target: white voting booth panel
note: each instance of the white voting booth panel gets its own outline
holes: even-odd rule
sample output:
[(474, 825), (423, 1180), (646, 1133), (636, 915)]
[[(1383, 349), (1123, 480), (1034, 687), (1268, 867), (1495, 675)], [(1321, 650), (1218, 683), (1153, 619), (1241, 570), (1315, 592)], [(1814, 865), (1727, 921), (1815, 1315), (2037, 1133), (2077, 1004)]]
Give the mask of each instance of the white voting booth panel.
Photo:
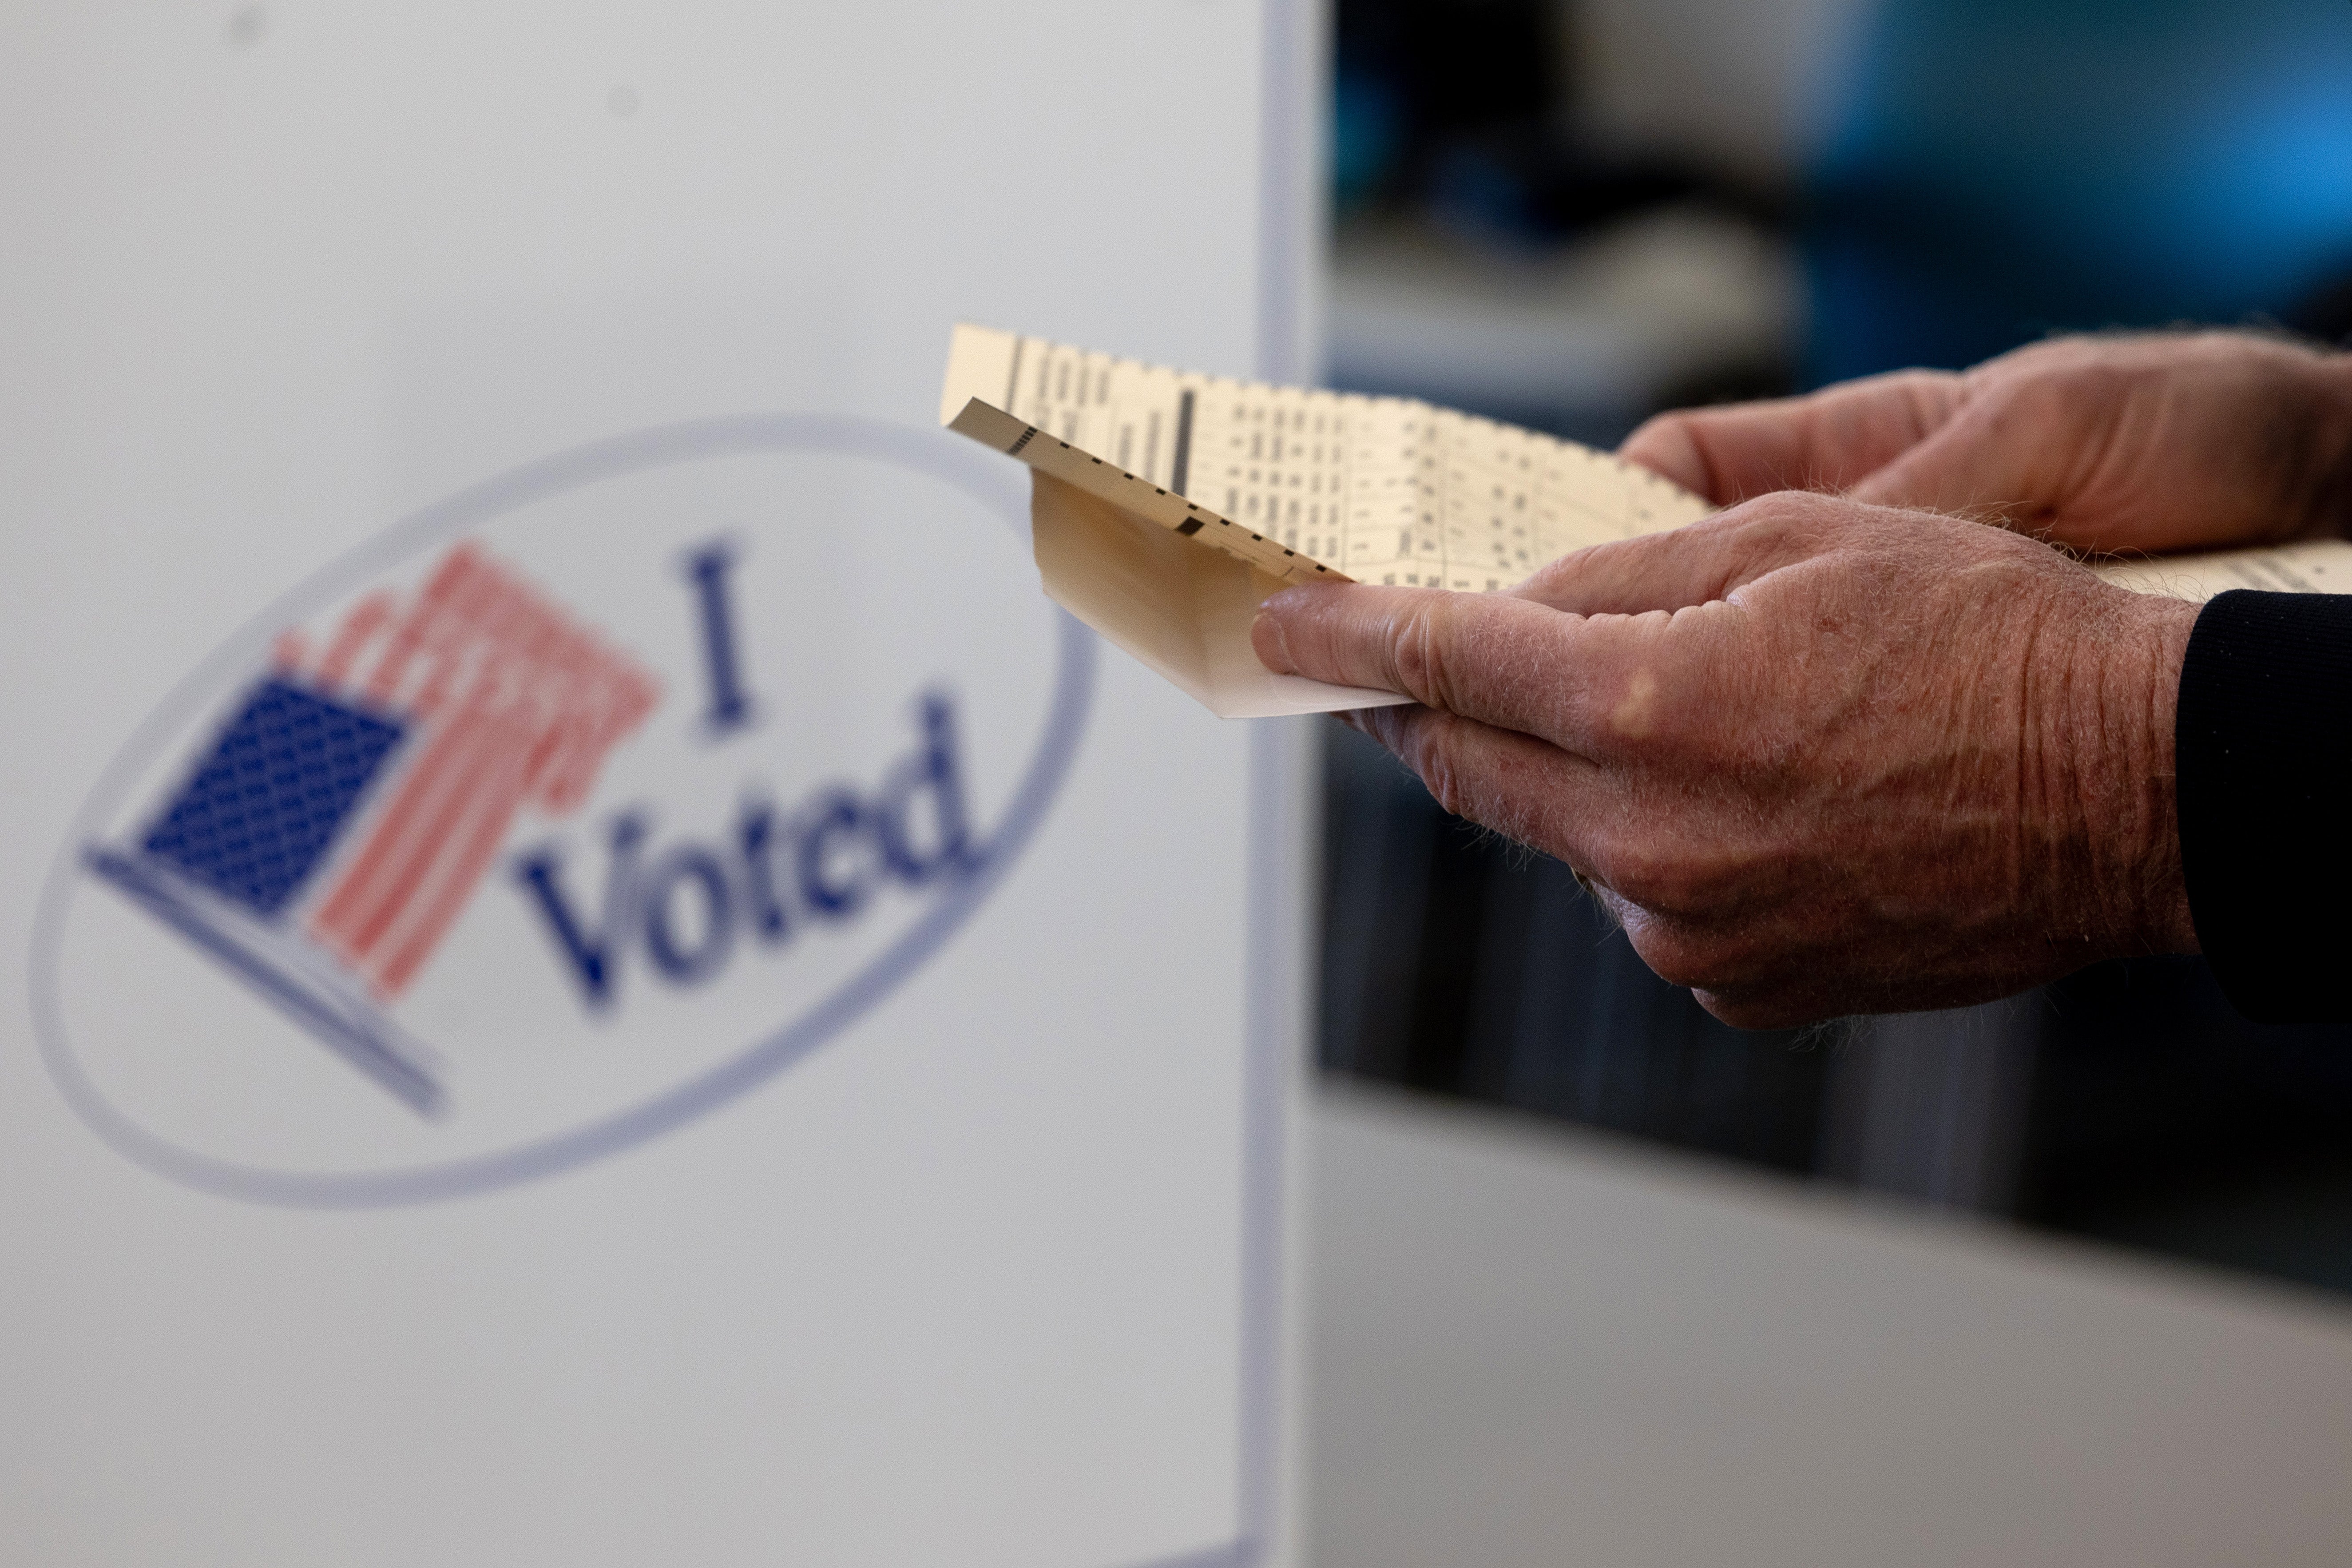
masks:
[(1977, 1222), (1867, 1202), (1596, 1133), (1381, 1093), (1319, 1096), (1309, 1121), (1312, 1560), (1353, 1568), (2199, 1568), (2220, 1563), (2329, 1568), (2352, 1560), (2352, 1314), (2334, 1300)]
[(727, 5), (15, 6), (0, 25), (0, 699), (7, 719), (0, 978), (0, 1563), (1248, 1565), (1284, 1562), (1283, 1142), (1298, 1037), (1303, 774), (1293, 731), (1223, 723), (1107, 648), (1042, 597), (1027, 552), (1025, 472), (933, 426), (950, 323), (987, 320), (1233, 374), (1296, 374), (1309, 50), (1292, 8), (1223, 1), (731, 7)]

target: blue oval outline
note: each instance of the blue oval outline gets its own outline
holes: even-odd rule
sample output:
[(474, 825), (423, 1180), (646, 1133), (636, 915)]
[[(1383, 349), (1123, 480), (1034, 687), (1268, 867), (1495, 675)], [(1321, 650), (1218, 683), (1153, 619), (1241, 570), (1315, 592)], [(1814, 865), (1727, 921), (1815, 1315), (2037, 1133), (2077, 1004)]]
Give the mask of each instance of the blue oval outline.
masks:
[(289, 617), (308, 604), (350, 591), (438, 541), (533, 502), (633, 473), (719, 457), (803, 451), (865, 457), (925, 472), (1025, 521), (1016, 486), (956, 456), (942, 437), (927, 441), (908, 427), (851, 416), (800, 413), (723, 417), (667, 425), (582, 445), (484, 480), (382, 530), (280, 595), (172, 688), (114, 754), (84, 800), (44, 882), (28, 956), (33, 1026), (44, 1063), (63, 1097), (100, 1138), (135, 1163), (194, 1189), (249, 1202), (316, 1209), (386, 1208), (483, 1194), (559, 1173), (636, 1146), (702, 1117), (798, 1063), (887, 997), (965, 923), (1027, 846), (1067, 774), (1090, 707), (1095, 668), (1095, 634), (1055, 605), (1060, 657), (1044, 733), (1012, 799), (967, 870), (906, 932), (799, 1016), (725, 1061), (625, 1110), (494, 1152), (409, 1168), (331, 1173), (278, 1172), (195, 1154), (151, 1132), (112, 1105), (78, 1066), (55, 984), (65, 917), (80, 883), (79, 848), (110, 821), (142, 763), (184, 726), (184, 709), (252, 666)]

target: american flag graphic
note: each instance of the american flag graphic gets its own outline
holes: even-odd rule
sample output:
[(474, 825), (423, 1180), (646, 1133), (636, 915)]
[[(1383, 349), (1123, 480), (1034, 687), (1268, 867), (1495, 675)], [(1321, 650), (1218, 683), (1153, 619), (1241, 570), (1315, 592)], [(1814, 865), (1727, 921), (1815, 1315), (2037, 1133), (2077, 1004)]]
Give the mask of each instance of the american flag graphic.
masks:
[(373, 593), (353, 605), (321, 640), (290, 630), (278, 641), (271, 672), (254, 686), (133, 846), (92, 845), (86, 862), (418, 1110), (437, 1110), (442, 1095), (426, 1051), (402, 1037), (383, 1012), (417, 976), (468, 904), (522, 812), (560, 818), (583, 805), (608, 754), (643, 723), (660, 696), (656, 680), (510, 567), (469, 542), (448, 550), (413, 594)]
[(289, 636), (278, 648), (281, 673), (308, 676), (312, 689), (348, 692), (368, 709), (399, 713), (423, 732), (419, 748), (366, 837), (310, 915), (308, 930), (383, 997), (395, 996), (411, 982), (463, 910), (526, 805), (549, 816), (568, 816), (585, 800), (605, 755), (645, 720), (658, 699), (656, 682), (510, 572), (469, 545), (451, 550), (409, 605), (373, 595), (352, 608), (310, 669), (303, 639)]

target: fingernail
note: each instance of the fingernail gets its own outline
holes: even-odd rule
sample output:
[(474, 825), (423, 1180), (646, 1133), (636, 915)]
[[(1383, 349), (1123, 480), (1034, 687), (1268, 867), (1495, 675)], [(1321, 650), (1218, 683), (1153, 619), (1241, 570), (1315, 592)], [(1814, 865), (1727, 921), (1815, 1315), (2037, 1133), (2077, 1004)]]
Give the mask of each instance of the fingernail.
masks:
[(1262, 612), (1254, 618), (1251, 635), (1254, 648), (1263, 664), (1275, 673), (1295, 673), (1296, 668), (1289, 656), (1282, 626), (1273, 616)]

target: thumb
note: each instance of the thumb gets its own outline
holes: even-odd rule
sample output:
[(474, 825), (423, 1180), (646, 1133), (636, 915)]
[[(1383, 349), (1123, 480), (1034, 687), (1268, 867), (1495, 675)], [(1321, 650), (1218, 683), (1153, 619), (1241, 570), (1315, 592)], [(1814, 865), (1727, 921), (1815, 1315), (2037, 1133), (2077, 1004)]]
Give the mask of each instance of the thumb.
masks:
[(1853, 499), (1875, 504), (1966, 514), (1993, 513), (2011, 525), (2043, 523), (2062, 506), (2073, 486), (2069, 456), (2084, 450), (2085, 444), (2065, 427), (2065, 412), (2028, 419), (2007, 399), (1992, 395), (1974, 401), (1914, 447), (1853, 485)]
[(1950, 417), (1960, 403), (1960, 378), (1946, 372), (1906, 371), (1844, 384), (1804, 396), (1661, 415), (1645, 423), (1621, 447), (1619, 456), (1659, 473), (1719, 505), (1728, 506), (1760, 494), (1785, 489), (1838, 489), (1852, 486), (1916, 445)]
[(1744, 584), (1818, 554), (1866, 510), (1845, 498), (1781, 491), (1746, 502), (1679, 529), (1589, 547), (1560, 558), (1507, 593), (1579, 616), (1631, 615), (1678, 610), (1725, 599)]

